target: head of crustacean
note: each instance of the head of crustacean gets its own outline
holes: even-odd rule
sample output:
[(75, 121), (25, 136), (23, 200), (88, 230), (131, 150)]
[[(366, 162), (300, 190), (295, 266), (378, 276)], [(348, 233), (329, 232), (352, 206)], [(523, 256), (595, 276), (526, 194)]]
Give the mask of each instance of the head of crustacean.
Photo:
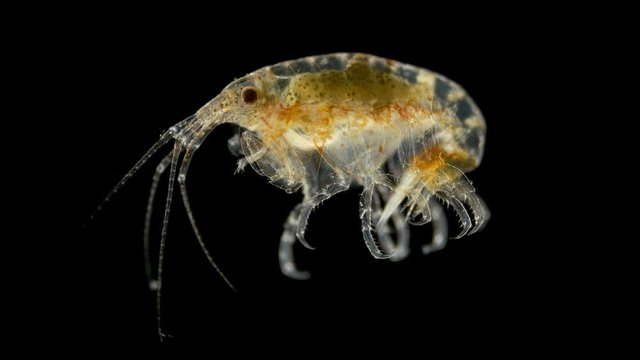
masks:
[(197, 114), (198, 118), (206, 119), (213, 123), (233, 123), (247, 129), (254, 129), (264, 116), (266, 109), (271, 107), (273, 97), (270, 93), (268, 85), (264, 78), (257, 74), (253, 73), (235, 80), (222, 90), (221, 93), (200, 109)]

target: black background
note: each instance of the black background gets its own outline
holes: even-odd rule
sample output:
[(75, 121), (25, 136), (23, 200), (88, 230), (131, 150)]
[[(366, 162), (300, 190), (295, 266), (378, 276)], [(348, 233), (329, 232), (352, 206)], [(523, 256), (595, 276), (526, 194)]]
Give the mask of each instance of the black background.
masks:
[[(147, 164), (85, 230), (79, 230), (107, 192), (168, 127), (193, 113), (233, 79), (266, 65), (303, 56), (342, 51), (366, 52), (435, 70), (463, 85), (485, 114), (488, 130), (485, 157), (479, 169), (468, 175), (493, 213), (488, 226), (478, 234), (449, 242), (445, 250), (423, 257), (419, 246), (431, 240), (431, 225), (411, 229), (413, 253), (403, 262), (394, 263), (372, 259), (359, 232), (358, 188), (336, 196), (313, 212), (307, 233), (307, 240), (318, 247), (314, 252), (297, 247), (298, 266), (312, 271), (312, 279), (303, 283), (280, 275), (277, 256), (278, 243), (285, 217), (302, 196), (284, 193), (250, 170), (234, 175), (236, 159), (228, 152), (226, 142), (234, 128), (223, 125), (210, 135), (192, 162), (188, 183), (196, 217), (213, 257), (239, 291), (234, 294), (209, 267), (192, 233), (179, 198), (175, 198), (167, 245), (162, 312), (165, 332), (174, 336), (165, 345), (198, 342), (219, 349), (241, 350), (261, 339), (276, 337), (271, 343), (276, 348), (290, 343), (329, 346), (341, 341), (352, 342), (364, 333), (363, 346), (425, 346), (427, 333), (483, 332), (489, 326), (502, 330), (499, 337), (519, 341), (515, 333), (539, 323), (548, 328), (548, 309), (564, 307), (560, 290), (572, 286), (556, 271), (553, 248), (564, 239), (545, 230), (556, 210), (542, 195), (547, 181), (541, 172), (549, 161), (539, 133), (548, 130), (538, 120), (548, 109), (537, 108), (539, 90), (547, 85), (545, 68), (556, 56), (522, 18), (486, 19), (460, 14), (439, 21), (413, 20), (407, 10), (391, 19), (370, 17), (359, 19), (334, 15), (321, 21), (294, 15), (237, 17), (232, 26), (175, 17), (153, 18), (151, 14), (117, 15), (101, 21), (90, 17), (78, 19), (47, 42), (56, 57), (54, 79), (70, 86), (60, 93), (69, 128), (53, 158), (72, 154), (73, 161), (63, 163), (61, 173), (72, 173), (61, 189), (65, 199), (58, 211), (65, 216), (64, 254), (56, 266), (65, 270), (51, 293), (51, 310), (59, 319), (35, 330), (87, 343), (146, 346), (157, 344), (154, 297), (145, 282), (142, 243), (143, 218), (151, 176), (160, 154)], [(153, 222), (154, 240), (158, 240), (161, 221), (159, 205)], [(165, 178), (158, 195), (161, 200), (167, 183)]]

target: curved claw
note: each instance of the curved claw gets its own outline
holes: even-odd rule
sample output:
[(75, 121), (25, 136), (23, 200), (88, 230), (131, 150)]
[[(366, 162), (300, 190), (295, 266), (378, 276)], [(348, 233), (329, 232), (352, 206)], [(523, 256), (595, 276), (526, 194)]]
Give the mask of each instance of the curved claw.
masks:
[(479, 196), (477, 196), (477, 199), (481, 206), (481, 208), (483, 212), (484, 218), (484, 222), (478, 227), (478, 231), (482, 230), (490, 219), (491, 217), (491, 212), (486, 204), (483, 199)]
[(472, 222), (470, 217), (466, 209), (462, 203), (457, 197), (448, 195), (440, 192), (439, 196), (441, 197), (449, 204), (453, 207), (461, 223), (462, 231), (456, 236), (452, 238), (458, 239), (466, 235), (472, 227)]
[(374, 237), (372, 233), (372, 228), (367, 226), (363, 224), (362, 231), (364, 240), (367, 247), (374, 258), (379, 259), (389, 259), (395, 254), (395, 250), (389, 253), (384, 253), (382, 247), (379, 243)]
[(476, 194), (472, 194), (467, 197), (466, 202), (469, 206), (474, 216), (474, 224), (473, 228), (469, 231), (468, 236), (475, 233), (483, 228), (490, 215), (488, 214), (488, 210), (486, 206)]
[(388, 253), (384, 253), (382, 247), (372, 234), (373, 229), (372, 224), (372, 201), (374, 185), (372, 184), (367, 184), (361, 196), (360, 207), (360, 215), (362, 226), (363, 237), (366, 245), (373, 257), (377, 259), (388, 259), (394, 255), (395, 251)]
[(365, 243), (370, 252), (374, 258), (379, 259), (390, 259), (395, 253), (395, 249), (393, 252), (384, 254), (382, 248), (378, 242), (373, 236), (371, 228), (366, 228), (363, 226), (362, 230)]
[(455, 186), (452, 197), (457, 199), (469, 208), (473, 216), (473, 226), (467, 233), (467, 235), (471, 235), (477, 232), (483, 228), (490, 215), (489, 211), (486, 205), (476, 193), (474, 188), (469, 180), (466, 176), (462, 176)]
[(300, 214), (298, 218), (298, 222), (296, 232), (296, 236), (303, 246), (311, 250), (315, 250), (316, 248), (312, 246), (306, 241), (304, 236), (305, 234), (306, 227), (310, 214), (314, 207), (313, 204), (303, 204), (301, 210)]
[(422, 226), (432, 221), (432, 215), (429, 206), (425, 204), (424, 206), (421, 206), (419, 210), (412, 211), (410, 214), (410, 217), (408, 221), (409, 224), (417, 226)]
[(319, 191), (315, 191), (305, 190), (305, 200), (300, 205), (300, 213), (297, 219), (296, 236), (303, 246), (311, 250), (315, 250), (315, 247), (311, 246), (305, 239), (304, 237), (308, 220), (311, 213), (314, 208), (338, 193), (347, 190), (349, 187), (348, 183), (339, 180), (323, 188)]

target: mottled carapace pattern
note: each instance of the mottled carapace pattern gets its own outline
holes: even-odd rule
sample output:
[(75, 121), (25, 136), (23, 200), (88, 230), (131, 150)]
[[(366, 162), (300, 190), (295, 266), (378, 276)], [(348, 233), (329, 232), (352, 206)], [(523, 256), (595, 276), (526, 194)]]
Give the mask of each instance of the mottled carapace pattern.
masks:
[[(156, 289), (161, 282), (162, 256), (166, 237), (174, 180), (178, 180), (183, 201), (196, 236), (211, 264), (215, 265), (205, 246), (190, 208), (186, 186), (186, 175), (192, 156), (211, 131), (219, 124), (230, 123), (238, 125), (239, 133), (229, 140), (230, 151), (240, 156), (239, 169), (249, 165), (276, 185), (291, 193), (302, 188), (303, 200), (291, 212), (285, 223), (280, 245), (279, 258), (283, 273), (296, 279), (306, 279), (310, 274), (297, 269), (293, 256), (293, 246), (297, 240), (310, 248), (304, 237), (307, 221), (313, 208), (332, 196), (353, 186), (362, 187), (360, 215), (365, 243), (374, 257), (400, 260), (409, 253), (409, 224), (433, 223), (434, 234), (432, 242), (423, 247), (424, 254), (441, 249), (448, 238), (447, 221), (441, 203), (450, 205), (463, 227), (459, 237), (480, 230), (489, 216), (489, 212), (464, 173), (474, 169), (481, 163), (486, 131), (484, 119), (474, 102), (458, 84), (432, 71), (371, 55), (352, 53), (336, 53), (293, 60), (262, 68), (234, 81), (195, 114), (169, 129), (113, 190), (112, 195), (161, 147), (175, 139), (174, 147), (158, 166), (152, 184), (145, 227), (145, 244), (147, 248), (151, 213), (158, 181), (167, 168), (171, 171), (160, 246), (160, 262), (157, 280), (151, 282)], [(149, 262), (146, 268), (151, 278)]]
[[(449, 163), (467, 172), (477, 166), (482, 154), (485, 128), (484, 121), (478, 109), (461, 87), (438, 74), (394, 61), (363, 54), (333, 54), (289, 61), (264, 68), (236, 81), (231, 85), (256, 86), (261, 94), (260, 104), (244, 111), (239, 122), (243, 128), (252, 131), (244, 136), (245, 155), (253, 154), (266, 147), (269, 151), (260, 161), (252, 162), (258, 170), (264, 166), (272, 181), (288, 190), (292, 191), (303, 185), (307, 170), (299, 160), (303, 157), (320, 155), (325, 165), (345, 176), (357, 176), (358, 169), (369, 168), (377, 169), (395, 153), (415, 157), (415, 152), (431, 151), (431, 145), (439, 144), (437, 153), (448, 158)], [(365, 150), (367, 154), (361, 162), (348, 153)], [(420, 150), (412, 140), (422, 140), (425, 146)], [(224, 111), (226, 106), (214, 100), (219, 107), (217, 111)], [(212, 107), (205, 107), (200, 112), (208, 112)]]

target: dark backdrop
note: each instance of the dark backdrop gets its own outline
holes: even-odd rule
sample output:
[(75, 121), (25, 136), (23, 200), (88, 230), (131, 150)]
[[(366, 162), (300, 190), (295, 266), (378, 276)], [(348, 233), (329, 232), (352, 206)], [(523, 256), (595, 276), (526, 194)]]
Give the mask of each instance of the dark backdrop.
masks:
[[(169, 343), (200, 341), (215, 348), (243, 349), (235, 344), (254, 344), (256, 340), (276, 336), (275, 347), (300, 342), (314, 347), (367, 334), (371, 337), (361, 345), (386, 347), (401, 343), (422, 348), (429, 333), (484, 332), (489, 325), (502, 329), (521, 329), (544, 320), (547, 308), (559, 306), (555, 294), (560, 282), (549, 282), (555, 236), (545, 229), (552, 206), (540, 193), (544, 181), (539, 174), (545, 162), (540, 141), (541, 126), (532, 97), (548, 81), (541, 69), (553, 56), (516, 17), (496, 23), (470, 17), (448, 22), (395, 20), (384, 27), (385, 20), (350, 22), (335, 17), (320, 23), (297, 18), (267, 23), (239, 18), (236, 26), (197, 23), (174, 24), (169, 19), (143, 27), (137, 19), (116, 17), (93, 25), (91, 18), (67, 32), (57, 51), (63, 54), (58, 80), (70, 84), (71, 90), (63, 93), (70, 115), (72, 146), (65, 140), (61, 147), (73, 154), (72, 173), (64, 208), (68, 215), (71, 247), (65, 249), (71, 260), (62, 262), (64, 286), (51, 296), (65, 304), (61, 319), (51, 328), (72, 338), (117, 345), (156, 343), (155, 302), (145, 283), (142, 244), (143, 219), (151, 176), (159, 157), (154, 157), (83, 232), (78, 230), (106, 193), (169, 126), (191, 114), (235, 78), (266, 65), (303, 56), (341, 51), (366, 52), (413, 64), (444, 74), (465, 87), (485, 114), (488, 128), (486, 151), (482, 165), (469, 176), (492, 212), (492, 219), (481, 233), (450, 242), (443, 251), (423, 257), (419, 246), (431, 240), (431, 225), (411, 229), (413, 253), (402, 263), (374, 260), (366, 249), (359, 228), (357, 188), (336, 196), (312, 213), (307, 233), (308, 241), (318, 247), (314, 252), (297, 247), (298, 266), (313, 273), (306, 283), (285, 278), (278, 270), (277, 250), (283, 222), (292, 207), (300, 200), (300, 194), (287, 195), (250, 170), (234, 176), (236, 159), (228, 152), (226, 143), (234, 128), (224, 125), (211, 134), (194, 158), (188, 178), (192, 204), (211, 254), (239, 291), (233, 294), (208, 265), (193, 236), (179, 198), (175, 198), (167, 245), (162, 313), (166, 332), (175, 336)], [(153, 241), (157, 241), (161, 222), (159, 206), (153, 222)], [(167, 181), (161, 183), (158, 199), (162, 199)]]

